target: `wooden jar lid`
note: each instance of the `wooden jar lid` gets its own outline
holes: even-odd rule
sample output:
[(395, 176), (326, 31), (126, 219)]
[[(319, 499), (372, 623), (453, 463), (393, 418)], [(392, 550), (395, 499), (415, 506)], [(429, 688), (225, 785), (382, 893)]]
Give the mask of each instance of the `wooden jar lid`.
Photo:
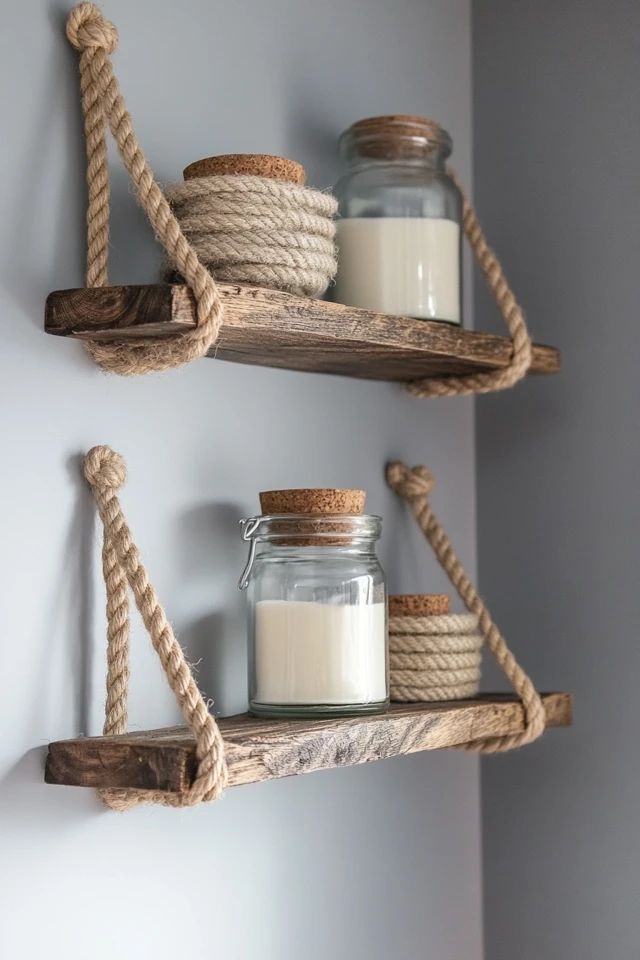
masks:
[(291, 489), (263, 491), (259, 494), (262, 513), (267, 514), (304, 514), (327, 515), (363, 515), (365, 506), (366, 491), (355, 489), (317, 488)]
[(247, 175), (264, 177), (300, 185), (305, 183), (306, 175), (304, 167), (296, 161), (278, 156), (246, 154), (228, 154), (208, 157), (192, 162), (184, 169), (183, 174), (185, 180), (201, 177), (224, 175)]
[(413, 616), (418, 617), (447, 615), (450, 611), (449, 596), (440, 594), (426, 594), (422, 595), (393, 595), (389, 597), (389, 616)]

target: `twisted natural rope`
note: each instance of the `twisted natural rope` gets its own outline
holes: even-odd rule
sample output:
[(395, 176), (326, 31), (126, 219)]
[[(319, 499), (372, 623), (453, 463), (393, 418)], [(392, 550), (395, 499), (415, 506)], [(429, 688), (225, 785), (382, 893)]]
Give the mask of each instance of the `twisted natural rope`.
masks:
[(481, 649), (483, 640), (477, 631), (478, 621), (476, 616), (469, 614), (446, 614), (437, 616), (390, 616), (389, 621), (391, 699), (395, 701), (415, 701), (422, 702), (445, 699), (459, 699), (476, 694), (480, 684)]
[[(459, 700), (475, 696), (478, 691), (478, 682), (475, 678), (472, 682), (461, 684), (456, 683), (451, 685), (423, 684), (418, 686), (390, 683), (390, 700), (403, 703)], [(465, 745), (464, 749), (480, 749), (472, 744)]]
[(406, 389), (414, 395), (421, 398), (465, 395), (495, 391), (511, 387), (525, 376), (531, 364), (532, 356), (532, 345), (524, 314), (509, 285), (499, 260), (487, 242), (474, 209), (454, 174), (450, 171), (460, 189), (463, 200), (463, 229), (489, 288), (494, 297), (511, 336), (513, 349), (509, 365), (501, 370), (457, 376), (446, 376), (414, 381), (407, 384)]
[[(88, 199), (87, 222), (87, 286), (106, 286), (109, 237), (109, 175), (105, 132), (108, 123), (140, 202), (172, 267), (191, 287), (197, 304), (196, 327), (170, 339), (149, 337), (137, 342), (84, 342), (91, 357), (104, 369), (127, 376), (176, 367), (205, 355), (218, 337), (222, 321), (222, 304), (217, 286), (208, 268), (215, 269), (219, 279), (265, 284), (298, 293), (316, 295), (323, 292), (337, 269), (331, 218), (336, 211), (336, 201), (328, 195), (291, 184), (265, 185), (261, 177), (224, 177), (204, 178), (173, 189), (177, 208), (182, 207), (188, 226), (183, 230), (156, 181), (138, 143), (109, 58), (117, 46), (118, 32), (93, 3), (82, 3), (72, 9), (67, 22), (67, 38), (80, 53), (80, 87), (86, 139)], [(279, 221), (282, 231), (279, 244), (270, 231)], [(222, 192), (221, 203), (209, 204), (212, 193)], [(218, 235), (204, 236), (209, 231), (221, 231)]]
[(390, 668), (393, 674), (393, 670), (427, 671), (431, 674), (439, 672), (467, 668), (479, 668), (481, 661), (481, 655), (479, 651), (470, 651), (459, 653), (437, 653), (433, 654), (415, 653), (390, 653)]
[(110, 61), (110, 56), (117, 47), (118, 35), (115, 26), (105, 19), (97, 6), (91, 3), (82, 3), (72, 9), (67, 22), (67, 36), (72, 45), (80, 52), (80, 81), (86, 140), (88, 199), (87, 224), (87, 286), (106, 286), (109, 236), (109, 181), (105, 129), (108, 123), (136, 192), (137, 197), (171, 262), (192, 288), (197, 305), (197, 327), (171, 339), (147, 338), (140, 342), (114, 343), (86, 342), (87, 351), (103, 369), (125, 375), (139, 374), (178, 366), (205, 354), (218, 335), (222, 319), (222, 306), (215, 282), (187, 240), (158, 185), (138, 143)]
[(219, 280), (249, 282), (285, 290), (299, 295), (318, 296), (324, 292), (336, 271), (335, 225), (331, 219), (337, 211), (337, 201), (330, 195), (301, 186), (256, 176), (234, 175), (198, 178), (167, 188), (166, 195), (182, 229), (203, 263)]
[(458, 637), (465, 635), (476, 636), (477, 618), (474, 614), (444, 614), (440, 615), (420, 616), (403, 615), (391, 617), (393, 636), (406, 635), (416, 635), (432, 637)]
[[(430, 670), (429, 677), (436, 686), (445, 685), (452, 688), (460, 685), (479, 681), (479, 671), (477, 666), (459, 669)], [(391, 678), (391, 684), (420, 686), (421, 670), (410, 670), (394, 669)]]
[[(478, 649), (482, 646), (483, 641), (479, 634), (439, 635), (425, 635), (416, 633), (400, 634), (390, 633), (390, 651), (399, 654), (422, 654), (426, 655), (443, 653), (447, 655), (472, 652)], [(394, 618), (390, 618), (390, 631), (394, 630), (393, 622)]]
[(498, 737), (494, 737), (464, 745), (464, 749), (480, 752), (496, 752), (510, 749), (529, 743), (541, 735), (545, 727), (545, 711), (540, 697), (529, 678), (519, 665), (493, 621), (488, 610), (466, 574), (449, 540), (429, 505), (429, 497), (433, 487), (433, 477), (425, 466), (417, 466), (411, 469), (396, 461), (387, 467), (387, 482), (394, 491), (408, 501), (417, 522), (467, 609), (478, 618), (478, 629), (502, 670), (523, 703), (525, 728), (522, 733)]
[(153, 587), (150, 583), (120, 506), (117, 492), (126, 480), (126, 466), (121, 456), (106, 446), (96, 446), (86, 454), (83, 472), (92, 489), (104, 527), (103, 568), (107, 597), (107, 653), (108, 667), (104, 733), (114, 735), (126, 733), (129, 672), (129, 613), (127, 591), (128, 584), (184, 718), (195, 738), (198, 767), (194, 782), (186, 792), (176, 795), (154, 791), (118, 790), (101, 790), (103, 801), (113, 809), (124, 810), (141, 803), (159, 803), (170, 806), (183, 807), (218, 798), (226, 787), (227, 775), (223, 741), (216, 723), (204, 701)]

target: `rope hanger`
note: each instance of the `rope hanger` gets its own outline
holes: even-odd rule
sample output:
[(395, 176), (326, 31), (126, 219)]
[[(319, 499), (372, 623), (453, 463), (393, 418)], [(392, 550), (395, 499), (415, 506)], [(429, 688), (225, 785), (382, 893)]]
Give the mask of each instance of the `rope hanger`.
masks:
[[(85, 347), (96, 363), (104, 369), (122, 375), (140, 374), (177, 367), (205, 355), (218, 338), (223, 318), (223, 310), (218, 286), (187, 238), (155, 178), (138, 142), (111, 63), (111, 56), (117, 48), (118, 36), (116, 27), (105, 18), (96, 4), (84, 2), (73, 8), (67, 22), (67, 38), (80, 54), (80, 86), (86, 143), (88, 198), (87, 221), (87, 287), (99, 287), (108, 284), (109, 206), (110, 187), (106, 140), (106, 126), (110, 129), (135, 190), (136, 196), (171, 264), (191, 288), (197, 305), (195, 327), (170, 339), (148, 337), (135, 342), (111, 342), (85, 341)], [(509, 364), (503, 369), (482, 373), (417, 380), (406, 384), (406, 389), (415, 396), (422, 398), (466, 395), (504, 389), (512, 386), (525, 376), (531, 364), (532, 347), (523, 312), (509, 286), (499, 261), (487, 243), (472, 205), (461, 189), (463, 197), (463, 229), (476, 259), (504, 319), (514, 347)], [(239, 177), (229, 179), (258, 181), (251, 188), (257, 190), (262, 177)]]
[(128, 719), (127, 707), (129, 690), (130, 630), (129, 605), (127, 587), (131, 589), (134, 599), (185, 721), (195, 737), (198, 766), (193, 784), (184, 793), (175, 795), (158, 791), (100, 790), (102, 801), (112, 809), (123, 811), (142, 803), (152, 803), (181, 807), (217, 799), (225, 788), (228, 777), (221, 734), (197, 686), (190, 668), (149, 579), (121, 509), (117, 493), (126, 480), (126, 466), (122, 457), (106, 446), (96, 446), (87, 453), (84, 463), (84, 475), (92, 490), (104, 528), (102, 557), (107, 599), (107, 689), (104, 735), (126, 734)]
[[(104, 528), (102, 558), (107, 601), (107, 671), (104, 734), (118, 736), (127, 733), (130, 668), (130, 615), (128, 593), (130, 589), (172, 691), (196, 743), (197, 771), (192, 785), (179, 795), (157, 791), (122, 789), (101, 790), (99, 794), (105, 805), (121, 812), (144, 802), (179, 807), (191, 806), (220, 798), (228, 781), (224, 743), (218, 726), (197, 686), (190, 667), (149, 579), (118, 499), (118, 492), (126, 479), (126, 466), (122, 457), (107, 446), (96, 446), (87, 453), (84, 463), (84, 475), (92, 490)], [(460, 749), (483, 753), (493, 753), (523, 746), (541, 735), (545, 727), (545, 709), (530, 679), (518, 664), (464, 570), (428, 502), (434, 481), (426, 467), (407, 468), (403, 463), (394, 463), (388, 467), (387, 480), (390, 487), (408, 502), (418, 523), (441, 565), (473, 618), (484, 641), (522, 702), (526, 725), (521, 733), (490, 738), (461, 745)]]
[(545, 729), (546, 719), (544, 705), (530, 678), (519, 665), (474, 586), (465, 571), (439, 521), (432, 510), (429, 500), (434, 484), (433, 476), (426, 466), (416, 466), (410, 469), (400, 462), (388, 465), (386, 477), (388, 485), (400, 496), (407, 501), (418, 524), (437, 559), (468, 611), (477, 618), (479, 632), (484, 642), (495, 658), (498, 665), (522, 702), (525, 716), (525, 728), (521, 733), (476, 741), (461, 745), (461, 749), (482, 753), (493, 753), (513, 749), (529, 743), (541, 736)]

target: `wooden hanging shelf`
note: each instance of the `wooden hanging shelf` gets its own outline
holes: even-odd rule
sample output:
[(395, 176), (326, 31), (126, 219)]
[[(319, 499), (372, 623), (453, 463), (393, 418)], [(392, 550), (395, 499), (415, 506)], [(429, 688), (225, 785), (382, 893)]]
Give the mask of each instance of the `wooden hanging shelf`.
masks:
[[(440, 375), (457, 375), (506, 367), (512, 352), (509, 338), (464, 330), (452, 324), (392, 316), (252, 286), (219, 284), (224, 304), (224, 321), (219, 338), (209, 356), (242, 363), (389, 381), (403, 381)], [(126, 341), (146, 336), (172, 336), (195, 326), (195, 303), (189, 286), (158, 284), (143, 286), (121, 286), (55, 291), (48, 296), (45, 312), (45, 331), (51, 334), (85, 339)], [(557, 373), (561, 367), (558, 349), (535, 344), (531, 373)]]
[[(344, 767), (409, 753), (446, 748), (484, 738), (517, 733), (524, 729), (521, 703), (513, 696), (492, 694), (465, 701), (409, 705), (393, 705), (385, 715), (319, 720), (270, 720), (241, 715), (218, 720), (225, 744), (230, 786), (252, 783), (337, 767)], [(181, 727), (135, 732), (120, 736), (82, 738), (50, 743), (44, 779), (47, 783), (98, 788), (128, 788), (181, 792), (191, 784), (196, 768), (195, 743), (189, 730)], [(568, 693), (543, 694), (548, 727), (570, 726), (572, 719), (572, 699)]]

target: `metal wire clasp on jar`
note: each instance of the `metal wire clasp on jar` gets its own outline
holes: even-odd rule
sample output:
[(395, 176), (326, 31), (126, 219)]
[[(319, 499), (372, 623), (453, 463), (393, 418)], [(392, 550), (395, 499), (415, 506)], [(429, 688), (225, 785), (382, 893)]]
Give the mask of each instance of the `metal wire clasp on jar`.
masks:
[(264, 515), (242, 521), (244, 539), (250, 542), (249, 558), (238, 587), (247, 590), (249, 625), (249, 708), (252, 713), (267, 716), (328, 716), (383, 712), (389, 703), (387, 606), (385, 578), (374, 548), (381, 531), (381, 518), (370, 515), (320, 515), (300, 513)]

